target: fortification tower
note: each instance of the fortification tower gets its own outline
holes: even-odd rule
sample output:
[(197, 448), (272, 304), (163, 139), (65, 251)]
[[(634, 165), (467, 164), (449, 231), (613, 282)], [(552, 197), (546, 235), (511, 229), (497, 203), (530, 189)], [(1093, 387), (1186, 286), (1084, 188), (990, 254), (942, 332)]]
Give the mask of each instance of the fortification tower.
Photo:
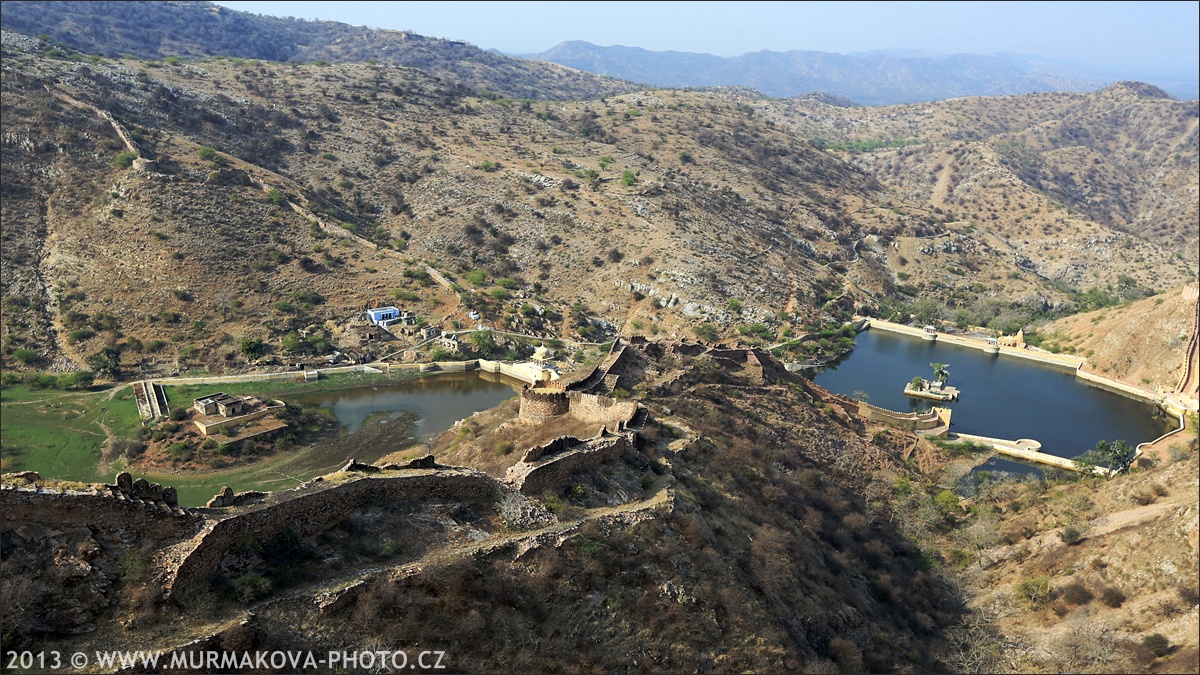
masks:
[(537, 422), (548, 420), (566, 414), (569, 410), (569, 396), (562, 386), (548, 382), (544, 382), (537, 386), (526, 385), (522, 388), (520, 400), (519, 419)]

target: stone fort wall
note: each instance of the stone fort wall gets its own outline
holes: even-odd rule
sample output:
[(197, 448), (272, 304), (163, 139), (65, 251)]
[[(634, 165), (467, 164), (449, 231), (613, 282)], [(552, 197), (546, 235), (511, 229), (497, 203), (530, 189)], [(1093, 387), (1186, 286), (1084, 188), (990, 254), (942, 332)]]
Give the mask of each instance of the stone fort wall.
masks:
[(505, 480), (511, 483), (522, 493), (528, 495), (537, 495), (560, 486), (572, 473), (584, 469), (594, 468), (602, 464), (619, 458), (629, 446), (631, 431), (616, 436), (596, 438), (579, 445), (566, 452), (536, 463), (519, 463), (509, 469)]
[(622, 401), (603, 396), (578, 392), (570, 392), (569, 396), (570, 402), (569, 408), (570, 414), (579, 419), (588, 423), (607, 424), (612, 431), (630, 422), (636, 414), (638, 409), (638, 404), (633, 401)]
[(395, 476), (377, 474), (330, 487), (287, 497), (285, 501), (227, 517), (212, 523), (188, 544), (168, 553), (163, 563), (165, 573), (162, 583), (168, 597), (205, 584), (216, 571), (229, 548), (245, 535), (264, 541), (289, 528), (301, 536), (308, 536), (330, 527), (367, 501), (378, 499), (406, 500), (419, 499), (492, 500), (499, 486), (494, 480), (479, 472), (463, 469), (443, 470), (435, 469)]
[(167, 540), (191, 537), (202, 528), (203, 519), (188, 512), (180, 510), (170, 511), (147, 507), (141, 503), (117, 499), (104, 493), (91, 494), (75, 492), (65, 493), (7, 488), (0, 489), (0, 513), (5, 521), (12, 523), (37, 523), (58, 529), (68, 529), (82, 527), (133, 531), (143, 540)]
[(858, 415), (866, 419), (917, 431), (933, 429), (948, 423), (948, 417), (944, 422), (941, 408), (933, 408), (923, 413), (903, 413), (889, 410), (860, 401)]
[(521, 390), (519, 414), (519, 419), (535, 422), (545, 421), (566, 414), (570, 408), (570, 399), (565, 390), (545, 387), (541, 388), (534, 388), (527, 385)]

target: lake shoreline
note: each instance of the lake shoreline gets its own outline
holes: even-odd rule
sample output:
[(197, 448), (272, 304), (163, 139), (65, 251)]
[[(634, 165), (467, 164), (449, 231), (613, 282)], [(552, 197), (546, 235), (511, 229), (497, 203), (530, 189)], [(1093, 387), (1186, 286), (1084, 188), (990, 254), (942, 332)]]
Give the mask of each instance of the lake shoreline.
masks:
[(981, 353), (980, 344), (964, 345), (955, 340), (931, 339), (917, 335), (926, 331), (904, 326), (902, 330), (861, 331), (850, 354), (813, 374), (812, 380), (830, 390), (848, 396), (866, 392), (871, 403), (902, 412), (923, 404), (900, 393), (901, 387), (915, 375), (928, 377), (929, 362), (949, 362), (952, 378), (962, 391), (960, 400), (947, 404), (953, 411), (953, 427), (950, 431), (991, 438), (1036, 439), (1044, 445), (1046, 454), (1069, 459), (1092, 448), (1099, 440), (1129, 439), (1131, 445), (1155, 439), (1177, 427), (1177, 417), (1153, 402), (1094, 387), (1057, 361), (1053, 364), (1037, 359), (997, 359), (995, 353)]

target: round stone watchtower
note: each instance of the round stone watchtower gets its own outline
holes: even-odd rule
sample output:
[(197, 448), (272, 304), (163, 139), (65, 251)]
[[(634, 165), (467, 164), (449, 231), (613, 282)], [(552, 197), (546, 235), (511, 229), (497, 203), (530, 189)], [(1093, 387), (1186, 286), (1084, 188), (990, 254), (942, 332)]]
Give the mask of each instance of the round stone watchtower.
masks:
[(569, 397), (564, 388), (548, 383), (544, 383), (535, 387), (527, 385), (522, 388), (520, 400), (519, 418), (523, 420), (539, 422), (551, 419), (569, 413)]

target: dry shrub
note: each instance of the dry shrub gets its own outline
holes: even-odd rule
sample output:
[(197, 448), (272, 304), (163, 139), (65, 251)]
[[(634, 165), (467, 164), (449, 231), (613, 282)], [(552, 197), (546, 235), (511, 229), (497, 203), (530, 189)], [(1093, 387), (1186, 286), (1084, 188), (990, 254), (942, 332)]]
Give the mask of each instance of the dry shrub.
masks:
[(852, 512), (842, 517), (842, 525), (848, 530), (856, 536), (860, 536), (864, 534), (869, 527), (869, 523), (866, 517), (860, 513)]
[(1193, 673), (1200, 672), (1200, 648), (1193, 646), (1181, 648), (1169, 658), (1165, 660), (1159, 672), (1172, 673)]
[(1148, 488), (1140, 488), (1129, 495), (1130, 500), (1136, 504), (1144, 506), (1153, 503), (1157, 498), (1154, 492)]
[(822, 658), (805, 663), (800, 672), (806, 675), (829, 675), (841, 672), (836, 663), (828, 659)]
[(1155, 633), (1144, 637), (1142, 642), (1143, 646), (1151, 652), (1157, 657), (1162, 657), (1167, 655), (1171, 650), (1170, 640), (1165, 636), (1160, 633)]
[(1105, 605), (1111, 608), (1119, 608), (1127, 598), (1125, 594), (1118, 588), (1114, 586), (1107, 586), (1100, 591), (1100, 599)]
[(1191, 583), (1180, 583), (1176, 588), (1177, 595), (1183, 601), (1187, 607), (1194, 607), (1200, 603), (1200, 584), (1193, 582)]
[(852, 640), (837, 637), (830, 640), (827, 651), (843, 672), (863, 672), (863, 655), (858, 646)]
[(1089, 603), (1094, 599), (1094, 595), (1087, 588), (1082, 582), (1076, 581), (1063, 587), (1060, 592), (1060, 597), (1067, 603), (1074, 606), (1085, 605)]

